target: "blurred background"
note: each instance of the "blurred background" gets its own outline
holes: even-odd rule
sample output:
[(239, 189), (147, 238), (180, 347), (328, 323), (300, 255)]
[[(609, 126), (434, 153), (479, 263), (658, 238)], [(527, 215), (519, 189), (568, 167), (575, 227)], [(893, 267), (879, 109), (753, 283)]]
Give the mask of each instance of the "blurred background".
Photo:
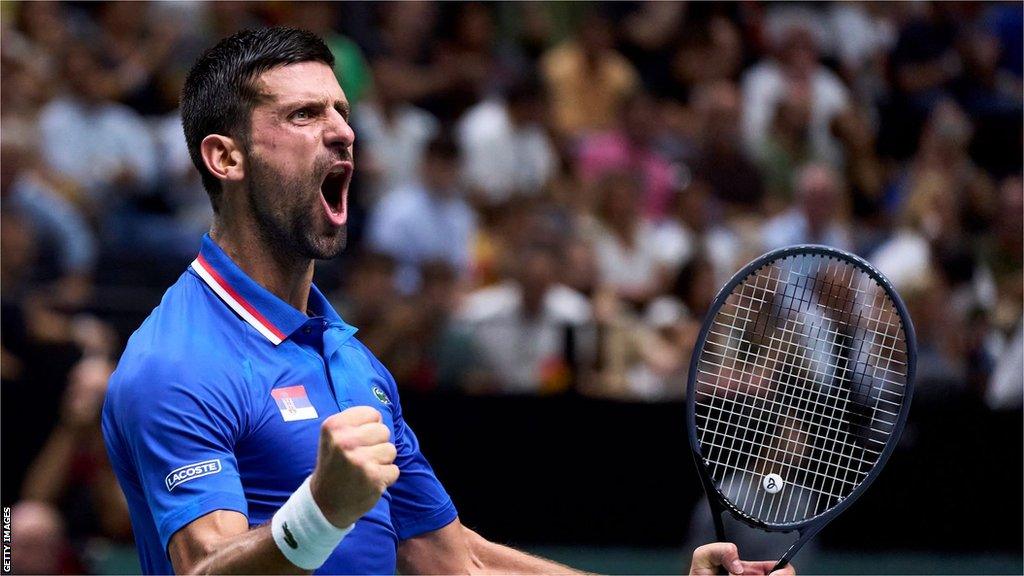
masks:
[[(903, 439), (877, 484), (797, 558), (801, 573), (1022, 573), (1022, 297), (1022, 215), (1022, 4), (978, 2), (848, 3), (568, 3), (2, 2), (0, 294), (2, 298), (2, 501), (13, 508), (15, 571), (108, 573), (138, 571), (125, 502), (107, 462), (97, 422), (106, 382), (127, 338), (195, 255), (213, 214), (182, 139), (177, 98), (187, 70), (201, 51), (238, 29), (286, 23), (323, 35), (337, 58), (336, 74), (353, 106), (357, 170), (350, 197), (349, 247), (339, 260), (319, 263), (316, 281), (398, 380), (409, 421), (467, 524), (488, 536), (592, 570), (647, 573), (682, 572), (693, 546), (711, 539), (710, 520), (686, 443), (684, 398), (689, 357), (702, 318), (719, 287), (745, 262), (771, 248), (804, 241), (829, 244), (863, 255), (891, 278), (911, 310), (919, 341), (917, 392)], [(789, 542), (733, 529), (744, 556), (777, 557)]]

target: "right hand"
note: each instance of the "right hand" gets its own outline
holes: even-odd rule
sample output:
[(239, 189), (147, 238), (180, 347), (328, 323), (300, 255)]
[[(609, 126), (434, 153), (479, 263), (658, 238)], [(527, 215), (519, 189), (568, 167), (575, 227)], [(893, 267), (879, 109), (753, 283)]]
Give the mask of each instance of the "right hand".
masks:
[(400, 470), (393, 463), (396, 456), (396, 447), (390, 441), (390, 430), (382, 421), (381, 413), (369, 406), (356, 406), (327, 418), (321, 426), (317, 463), (311, 478), (310, 488), (315, 501), (332, 524), (340, 528), (349, 526), (374, 507), (385, 490), (397, 480)]

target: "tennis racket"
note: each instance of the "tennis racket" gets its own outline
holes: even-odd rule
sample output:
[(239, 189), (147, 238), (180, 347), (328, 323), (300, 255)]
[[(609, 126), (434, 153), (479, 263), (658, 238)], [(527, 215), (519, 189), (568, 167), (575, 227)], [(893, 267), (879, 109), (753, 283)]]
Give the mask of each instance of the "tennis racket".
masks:
[(706, 317), (691, 359), (687, 399), (689, 439), (696, 465), (709, 501), (718, 541), (725, 541), (722, 513), (726, 511), (751, 527), (773, 532), (798, 532), (798, 536), (772, 570), (782, 569), (809, 540), (867, 489), (885, 464), (901, 434), (911, 402), (916, 354), (914, 330), (904, 304), (887, 279), (863, 259), (828, 246), (798, 245), (769, 252), (744, 267), (721, 289)]

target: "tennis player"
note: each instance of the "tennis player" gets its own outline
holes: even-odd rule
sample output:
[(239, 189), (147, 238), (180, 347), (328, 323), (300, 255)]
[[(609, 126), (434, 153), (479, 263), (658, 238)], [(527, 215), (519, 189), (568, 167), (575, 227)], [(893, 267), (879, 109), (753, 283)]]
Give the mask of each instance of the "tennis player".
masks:
[[(196, 259), (131, 338), (110, 383), (102, 420), (105, 441), (120, 484), (127, 497), (142, 566), (146, 573), (395, 573), (463, 573), (472, 572), (569, 573), (571, 569), (485, 540), (461, 524), (455, 507), (421, 452), (414, 432), (405, 424), (395, 381), (312, 283), (315, 260), (334, 257), (346, 246), (347, 193), (354, 167), (348, 102), (333, 73), (333, 55), (319, 38), (307, 32), (281, 27), (242, 32), (220, 42), (197, 61), (186, 80), (181, 103), (186, 143), (214, 207), (215, 221)], [(735, 546), (719, 544), (696, 551), (694, 570), (764, 571), (759, 563), (736, 564)]]

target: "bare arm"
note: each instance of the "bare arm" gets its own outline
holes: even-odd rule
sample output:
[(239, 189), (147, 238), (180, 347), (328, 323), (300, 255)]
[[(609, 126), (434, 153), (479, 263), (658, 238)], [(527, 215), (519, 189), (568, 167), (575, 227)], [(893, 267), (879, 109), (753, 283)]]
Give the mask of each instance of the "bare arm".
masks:
[(173, 535), (168, 546), (168, 553), (176, 574), (283, 574), (310, 573), (299, 568), (285, 558), (273, 540), (269, 524), (250, 530), (245, 516), (235, 511), (218, 510), (197, 519)]
[(176, 574), (310, 574), (312, 570), (304, 570), (290, 562), (283, 554), (274, 540), (269, 523), (249, 530), (247, 517), (235, 511), (218, 510), (199, 518), (174, 534), (168, 545), (168, 553)]
[(441, 529), (401, 542), (398, 551), (398, 570), (405, 574), (458, 573), (481, 574), (581, 574), (581, 572), (560, 564), (540, 558), (488, 541), (463, 525), (458, 519)]

